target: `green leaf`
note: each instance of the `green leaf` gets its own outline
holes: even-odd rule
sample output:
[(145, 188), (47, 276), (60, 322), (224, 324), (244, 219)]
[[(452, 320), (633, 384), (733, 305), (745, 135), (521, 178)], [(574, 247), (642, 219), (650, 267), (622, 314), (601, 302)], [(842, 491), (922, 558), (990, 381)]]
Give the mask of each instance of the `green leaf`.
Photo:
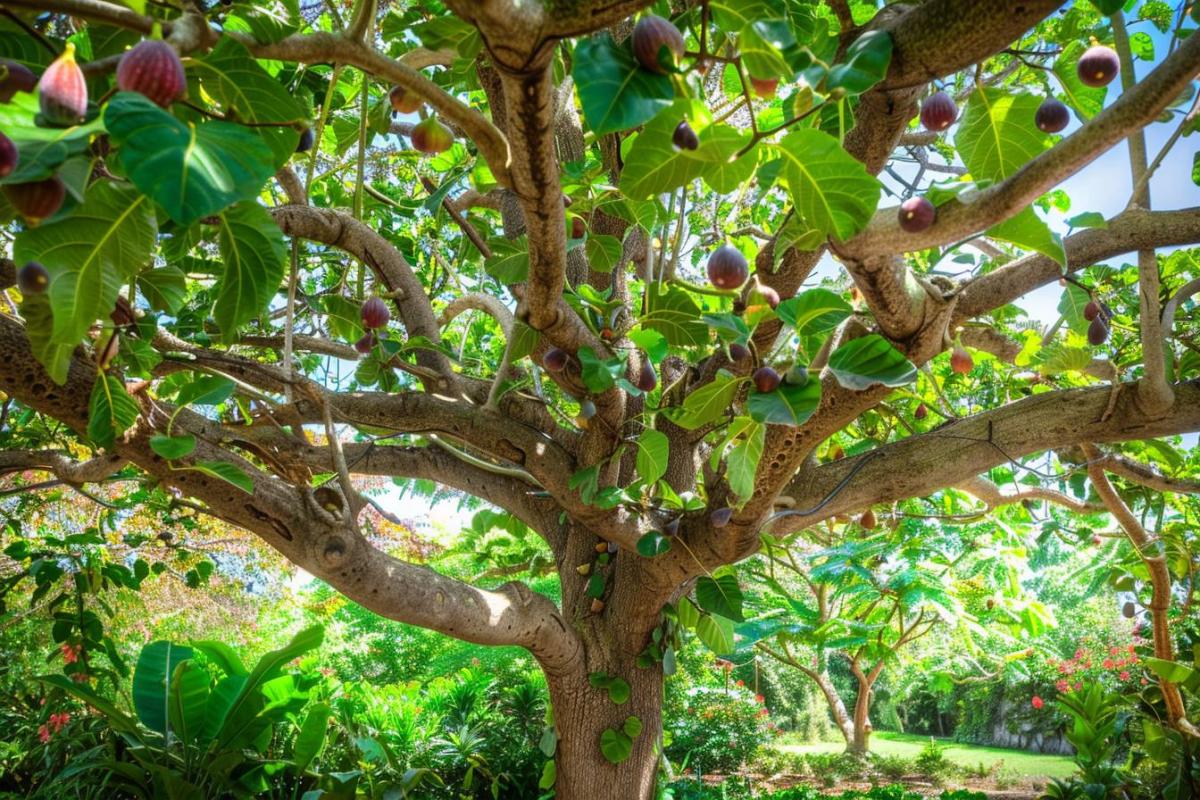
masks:
[(1083, 212), (1067, 219), (1066, 222), (1070, 227), (1075, 228), (1106, 229), (1109, 227), (1108, 222), (1104, 215), (1098, 212)]
[(607, 359), (601, 359), (592, 348), (586, 346), (579, 349), (577, 354), (581, 365), (581, 377), (584, 384), (590, 391), (596, 394), (602, 393), (614, 387), (618, 379), (624, 376), (626, 369), (626, 365), (624, 357), (618, 355)]
[(546, 761), (543, 768), (538, 784), (538, 788), (544, 790), (552, 789), (556, 781), (556, 761), (552, 758)]
[(593, 234), (588, 237), (585, 246), (586, 255), (591, 269), (596, 272), (609, 273), (619, 266), (623, 249), (622, 242), (615, 236), (604, 234)]
[(643, 728), (640, 718), (630, 715), (625, 721), (622, 726), (622, 730), (626, 735), (632, 739), (637, 738), (640, 734)]
[(209, 693), (210, 678), (207, 672), (198, 666), (191, 660), (181, 660), (174, 669), (169, 687), (168, 700), (168, 721), (174, 733), (185, 746), (193, 744), (196, 738), (201, 735)]
[(761, 79), (790, 77), (793, 71), (784, 57), (784, 51), (796, 46), (795, 40), (786, 23), (781, 20), (758, 19), (750, 22), (741, 28), (738, 37), (738, 51), (748, 75)]
[(781, 302), (774, 312), (778, 317), (802, 336), (822, 334), (832, 330), (852, 313), (852, 307), (841, 297), (830, 290), (817, 288), (808, 290), (796, 296)]
[(53, 318), (49, 299), (45, 294), (23, 296), (20, 307), (21, 315), (25, 321), (27, 334), (33, 355), (46, 370), (53, 381), (60, 385), (65, 384), (74, 352), (77, 346), (76, 342), (60, 343), (53, 339)]
[(1001, 89), (988, 88), (972, 92), (955, 137), (955, 144), (964, 164), (977, 182), (1002, 180), (1010, 176), (1032, 159), (1051, 146), (1051, 139), (1031, 123), (1043, 99), (1027, 93), (1011, 94)]
[(716, 577), (702, 576), (697, 580), (695, 590), (696, 602), (701, 609), (737, 622), (743, 622), (744, 618), (742, 610), (744, 598), (736, 576), (730, 572)]
[(681, 407), (670, 410), (669, 415), (674, 423), (688, 430), (694, 430), (722, 418), (729, 412), (741, 380), (722, 369), (712, 381), (689, 393)]
[(844, 150), (837, 139), (824, 132), (813, 129), (801, 129), (788, 134), (774, 149), (785, 159), (782, 173), (796, 210), (807, 227), (841, 240), (846, 240), (863, 230), (876, 210), (882, 185), (866, 171), (864, 165)]
[(749, 500), (754, 490), (757, 468), (763, 452), (765, 439), (765, 425), (752, 422), (747, 434), (731, 449), (726, 458), (729, 484), (734, 493), (744, 502)]
[(1100, 12), (1106, 16), (1111, 16), (1121, 10), (1125, 4), (1125, 0), (1090, 0), (1093, 6), (1095, 6)]
[(679, 347), (689, 347), (707, 344), (709, 337), (709, 328), (700, 321), (701, 311), (689, 293), (680, 287), (659, 285), (652, 288), (649, 293), (649, 312), (641, 318), (640, 325), (643, 329), (653, 330), (661, 334), (670, 346)]
[(171, 685), (177, 665), (193, 657), (193, 649), (162, 640), (146, 644), (141, 650), (132, 680), (132, 693), (133, 703), (139, 719), (145, 727), (165, 736), (168, 729), (168, 709)]
[(636, 458), (636, 467), (639, 475), (647, 486), (651, 486), (659, 480), (665, 473), (667, 468), (669, 455), (669, 439), (663, 432), (648, 428), (638, 438), (638, 450)]
[(487, 274), (504, 284), (512, 284), (524, 282), (528, 278), (529, 262), (528, 246), (524, 236), (513, 240), (498, 236), (488, 241), (493, 255), (485, 261), (484, 267)]
[(666, 357), (669, 351), (669, 346), (665, 337), (659, 332), (652, 330), (633, 329), (627, 336), (636, 346), (640, 348), (653, 363), (659, 363)]
[(680, 122), (686, 119), (699, 134), (709, 125), (710, 115), (699, 102), (681, 99), (656, 115), (638, 134), (624, 156), (619, 185), (622, 194), (631, 199), (642, 200), (677, 189), (700, 176), (705, 163), (674, 146), (673, 134)]
[(137, 277), (137, 286), (153, 309), (174, 314), (181, 309), (186, 299), (186, 279), (184, 273), (176, 267), (168, 265), (140, 272)]
[(630, 757), (632, 749), (632, 739), (622, 731), (611, 729), (605, 729), (601, 735), (600, 744), (601, 751), (606, 760), (614, 764), (622, 763)]
[(293, 761), (298, 773), (303, 774), (320, 752), (325, 742), (329, 719), (332, 715), (332, 710), (326, 702), (320, 702), (310, 706), (303, 722), (299, 728), (293, 749)]
[(631, 693), (630, 685), (625, 680), (618, 677), (612, 677), (607, 684), (607, 689), (610, 701), (617, 705), (623, 705), (629, 700)]
[(264, 310), (277, 291), (286, 271), (286, 247), (282, 232), (265, 209), (255, 203), (249, 202), (239, 204), (221, 215), (222, 224), (219, 241), (219, 248), (225, 268), (217, 283), (213, 317), (226, 339), (232, 338), (236, 329)]
[(593, 573), (589, 578), (587, 583), (585, 592), (588, 597), (593, 598), (600, 598), (604, 594), (605, 588), (605, 582), (603, 576), (599, 574)]
[(821, 395), (820, 380), (811, 379), (802, 385), (795, 385), (784, 382), (776, 390), (767, 393), (753, 392), (747, 402), (747, 412), (756, 422), (797, 426), (804, 424), (812, 415), (819, 404)]
[(217, 213), (239, 201), (254, 198), (273, 173), (271, 153), (258, 137), (242, 126), (220, 121), (205, 121), (198, 124), (180, 121), (139, 94), (122, 92), (109, 101), (104, 112), (104, 121), (118, 150), (121, 165), (135, 186), (158, 203), (174, 221), (184, 225)]
[(637, 553), (647, 558), (654, 558), (669, 551), (672, 545), (670, 539), (659, 532), (655, 531), (651, 531), (642, 535), (638, 540), (636, 544)]
[(100, 371), (94, 384), (89, 403), (88, 428), (88, 437), (107, 450), (111, 450), (117, 436), (121, 435), (134, 423), (140, 412), (138, 404), (126, 391), (123, 381), (116, 376)]
[(839, 88), (852, 95), (862, 94), (881, 81), (886, 76), (893, 50), (893, 41), (888, 31), (872, 30), (864, 33), (855, 40), (847, 50), (843, 61), (832, 68), (826, 80), (825, 86), (827, 90)]
[(1048, 256), (1065, 268), (1068, 264), (1062, 237), (1051, 230), (1047, 224), (1037, 215), (1032, 206), (1028, 206), (1020, 212), (988, 230), (987, 234), (991, 237), (1016, 244), (1022, 248), (1034, 250)]
[(232, 463), (217, 461), (198, 461), (186, 468), (201, 473), (225, 481), (249, 494), (253, 494), (254, 487), (252, 478)]
[(860, 392), (878, 383), (891, 387), (903, 386), (916, 379), (916, 369), (892, 344), (878, 334), (872, 334), (844, 343), (829, 356), (828, 366), (842, 387)]
[(178, 406), (192, 405), (219, 405), (231, 397), (237, 385), (231, 379), (219, 376), (201, 375), (179, 388), (174, 400)]
[(1144, 662), (1148, 669), (1161, 679), (1171, 683), (1178, 684), (1188, 681), (1196, 672), (1193, 668), (1185, 664), (1153, 657), (1145, 657)]
[(695, 626), (696, 633), (701, 642), (717, 655), (728, 655), (734, 651), (734, 631), (733, 624), (730, 620), (717, 616), (707, 614), (700, 617)]
[(631, 52), (628, 40), (623, 46), (616, 45), (608, 33), (586, 39), (576, 46), (572, 73), (587, 124), (597, 136), (629, 129), (645, 123), (673, 101), (674, 89), (670, 78), (641, 68)]
[(88, 189), (84, 203), (64, 219), (24, 230), (16, 236), (13, 248), (13, 260), (20, 264), (30, 261), (40, 261), (50, 273), (48, 296), (54, 314), (50, 338), (54, 343), (76, 345), (96, 320), (109, 317), (121, 286), (150, 260), (155, 241), (156, 229), (152, 205), (131, 188), (109, 181), (99, 181)]
[(152, 450), (157, 454), (169, 460), (173, 460), (185, 457), (195, 450), (196, 438), (190, 434), (170, 436), (158, 434), (151, 437), (149, 443)]

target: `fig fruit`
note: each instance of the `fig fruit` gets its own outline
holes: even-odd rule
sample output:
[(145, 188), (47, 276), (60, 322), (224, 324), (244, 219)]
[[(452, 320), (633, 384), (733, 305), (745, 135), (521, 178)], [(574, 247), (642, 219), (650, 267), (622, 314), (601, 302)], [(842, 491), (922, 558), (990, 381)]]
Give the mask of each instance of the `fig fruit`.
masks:
[(928, 131), (941, 132), (946, 130), (954, 124), (958, 116), (958, 109), (953, 99), (946, 92), (938, 91), (925, 100), (921, 107), (920, 118), (923, 125)]
[(416, 124), (411, 133), (411, 139), (413, 147), (420, 152), (428, 154), (435, 154), (443, 152), (451, 147), (453, 143), (453, 136), (451, 131), (434, 117), (429, 117)]
[(313, 147), (315, 135), (312, 128), (308, 127), (301, 132), (295, 152), (300, 153), (307, 152)]
[(974, 366), (973, 358), (963, 347), (956, 345), (953, 349), (951, 356), (951, 365), (952, 369), (955, 373), (964, 375), (970, 372)]
[(558, 348), (551, 348), (544, 353), (542, 360), (542, 364), (545, 369), (550, 372), (555, 373), (562, 371), (566, 366), (569, 359), (567, 352)]
[(576, 216), (571, 217), (571, 226), (570, 230), (572, 239), (580, 239), (584, 237), (587, 231), (587, 227), (585, 222), (582, 217)]
[(673, 134), (672, 140), (675, 147), (684, 150), (695, 151), (699, 145), (698, 136), (687, 121), (683, 120), (677, 126)]
[(144, 40), (122, 55), (115, 74), (119, 90), (140, 93), (162, 108), (167, 108), (186, 93), (186, 80), (182, 63), (174, 48), (163, 40)]
[(781, 301), (780, 296), (774, 288), (759, 283), (756, 288), (756, 292), (761, 299), (772, 309), (776, 309)]
[(803, 386), (807, 384), (809, 380), (809, 373), (807, 368), (802, 365), (794, 365), (784, 374), (784, 382), (790, 385)]
[(134, 308), (129, 301), (124, 296), (118, 295), (113, 309), (110, 315), (110, 319), (116, 327), (126, 327), (135, 323), (137, 318)]
[(374, 348), (377, 342), (377, 337), (374, 331), (367, 331), (363, 336), (354, 343), (354, 347), (357, 352), (364, 355), (370, 354)]
[(580, 416), (586, 420), (590, 419), (596, 415), (597, 411), (596, 407), (593, 401), (587, 398), (580, 401)]
[(35, 226), (43, 220), (56, 214), (64, 203), (66, 195), (65, 185), (56, 176), (39, 181), (17, 184), (7, 184), (0, 188), (10, 203), (24, 218), (29, 225)]
[(665, 75), (671, 72), (685, 51), (684, 39), (678, 28), (669, 21), (659, 16), (651, 14), (643, 17), (637, 22), (632, 33), (631, 42), (634, 56), (643, 68), (655, 73)]
[(994, 598), (989, 598), (986, 602), (986, 607), (988, 611), (993, 610), (996, 604)]
[(394, 111), (398, 113), (411, 114), (417, 112), (423, 104), (423, 100), (418, 94), (407, 89), (401, 86), (394, 86), (389, 93), (389, 101)]
[(652, 364), (647, 360), (642, 363), (636, 384), (637, 388), (644, 392), (651, 392), (656, 388), (658, 381), (656, 372)]
[(874, 529), (877, 525), (877, 521), (875, 513), (870, 508), (860, 516), (859, 524), (863, 528), (869, 530)]
[(845, 453), (844, 448), (839, 445), (833, 448), (830, 454), (831, 460), (840, 460), (845, 457)]
[(591, 606), (590, 607), (592, 612), (597, 614), (602, 612), (605, 606), (604, 601), (598, 598), (594, 598), (591, 602)]
[(1045, 133), (1059, 133), (1067, 127), (1070, 121), (1070, 113), (1068, 107), (1060, 101), (1053, 97), (1047, 97), (1036, 111), (1035, 122), (1038, 128)]
[(740, 288), (748, 278), (748, 262), (739, 250), (731, 245), (725, 244), (712, 253), (707, 262), (707, 274), (712, 285), (717, 288), (730, 290)]
[(1097, 88), (1107, 86), (1118, 74), (1120, 70), (1120, 63), (1117, 53), (1109, 47), (1098, 45), (1093, 45), (1081, 55), (1077, 63), (1077, 73), (1079, 78), (1085, 85)]
[(710, 514), (709, 523), (714, 528), (724, 528), (730, 521), (733, 514), (733, 509), (726, 507), (713, 510)]
[(730, 344), (728, 348), (729, 356), (730, 360), (736, 363), (748, 359), (751, 355), (749, 348), (744, 345), (735, 342)]
[(769, 99), (775, 96), (779, 82), (778, 78), (773, 78), (761, 79), (750, 76), (750, 84), (755, 94), (759, 97), (765, 99)]
[(14, 143), (4, 134), (0, 131), (0, 178), (4, 178), (11, 174), (19, 163), (19, 153)]
[(1101, 546), (1103, 542), (1102, 538), (1098, 535), (1094, 535), (1091, 539), (1092, 544), (1097, 547)]
[(17, 273), (17, 286), (23, 295), (41, 294), (49, 287), (49, 273), (41, 263), (34, 261), (26, 263)]
[(1134, 618), (1136, 615), (1136, 606), (1131, 600), (1124, 603), (1122, 609), (1122, 613), (1125, 618), (1130, 619)]
[(781, 382), (781, 376), (772, 368), (768, 366), (763, 366), (754, 372), (752, 379), (757, 391), (761, 393), (766, 393), (771, 392), (778, 388)]
[(74, 57), (75, 48), (73, 43), (68, 42), (62, 54), (46, 69), (38, 83), (40, 109), (43, 120), (50, 125), (65, 127), (75, 125), (82, 121), (87, 112), (88, 96), (85, 78)]
[(905, 232), (916, 233), (921, 232), (927, 229), (935, 222), (937, 213), (934, 205), (927, 198), (918, 196), (907, 199), (899, 206), (898, 218), (900, 226)]
[(1102, 317), (1098, 316), (1090, 322), (1087, 333), (1088, 342), (1093, 346), (1099, 346), (1105, 343), (1109, 337), (1110, 329)]
[(22, 64), (9, 60), (0, 60), (0, 103), (9, 103), (18, 91), (32, 93), (37, 85), (37, 78), (32, 71)]
[(928, 415), (928, 408), (924, 403), (920, 403), (915, 410), (914, 415), (915, 419), (920, 420), (924, 420)]
[(1094, 320), (1100, 315), (1100, 305), (1095, 301), (1089, 301), (1085, 306), (1083, 313), (1083, 317), (1089, 322)]
[(368, 330), (385, 327), (390, 320), (390, 312), (387, 305), (381, 298), (373, 296), (367, 299), (361, 307), (361, 317), (364, 325)]

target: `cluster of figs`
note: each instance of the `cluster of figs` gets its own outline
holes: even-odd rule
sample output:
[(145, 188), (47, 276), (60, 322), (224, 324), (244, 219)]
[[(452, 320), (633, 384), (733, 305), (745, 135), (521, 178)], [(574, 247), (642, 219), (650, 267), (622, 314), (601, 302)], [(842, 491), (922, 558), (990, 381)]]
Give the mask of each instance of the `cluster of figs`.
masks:
[[(0, 62), (0, 102), (10, 103), (17, 92), (39, 91), (39, 124), (48, 127), (71, 127), (84, 121), (88, 113), (88, 92), (85, 77), (75, 58), (74, 45), (68, 42), (63, 51), (38, 79), (25, 65), (11, 61)], [(185, 94), (186, 82), (182, 62), (174, 49), (163, 40), (144, 40), (126, 52), (119, 61), (116, 73), (117, 88), (121, 91), (139, 93), (165, 109)], [(57, 175), (39, 180), (2, 186), (5, 196), (30, 226), (34, 226), (58, 212), (66, 199), (66, 187)], [(0, 178), (10, 176), (19, 164), (19, 152), (9, 137), (0, 131)]]
[[(1094, 44), (1080, 56), (1076, 66), (1077, 76), (1084, 85), (1097, 88), (1106, 86), (1116, 78), (1120, 69), (1119, 57), (1110, 47)], [(955, 100), (944, 91), (937, 91), (924, 101), (920, 110), (920, 120), (926, 130), (937, 133), (945, 131), (957, 121), (959, 113)], [(908, 199), (901, 204), (898, 214), (900, 227), (906, 232), (919, 233), (929, 228), (936, 221), (936, 208), (928, 199), (919, 196)], [(1070, 112), (1067, 106), (1053, 96), (1049, 96), (1038, 107), (1034, 116), (1034, 123), (1039, 130), (1049, 134), (1061, 133), (1070, 124)]]
[[(413, 148), (422, 153), (429, 154), (437, 154), (445, 151), (453, 145), (453, 133), (433, 115), (423, 118), (413, 126), (410, 137)], [(422, 110), (424, 103), (419, 94), (403, 86), (394, 86), (389, 94), (389, 101), (394, 113), (401, 114), (412, 114)]]

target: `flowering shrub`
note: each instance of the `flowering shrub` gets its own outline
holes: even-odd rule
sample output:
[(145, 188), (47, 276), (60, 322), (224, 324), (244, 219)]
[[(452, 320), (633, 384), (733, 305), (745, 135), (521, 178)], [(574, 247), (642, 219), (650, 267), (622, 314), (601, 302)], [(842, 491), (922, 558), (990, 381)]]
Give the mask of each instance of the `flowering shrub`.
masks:
[[(1135, 648), (1142, 642), (1135, 633), (1132, 643), (1122, 645), (1094, 646), (1082, 645), (1076, 649), (1072, 657), (1059, 661), (1049, 660), (1048, 664), (1056, 673), (1055, 689), (1061, 694), (1080, 690), (1086, 686), (1097, 685), (1109, 690), (1132, 691), (1135, 671), (1140, 662)], [(1147, 679), (1141, 678), (1141, 683), (1145, 683)], [(1035, 702), (1035, 708), (1040, 708)]]
[(670, 758), (700, 773), (733, 771), (742, 766), (758, 747), (774, 735), (762, 697), (754, 694), (739, 682), (728, 688), (695, 687), (689, 691), (684, 712), (668, 724), (672, 738), (666, 752)]

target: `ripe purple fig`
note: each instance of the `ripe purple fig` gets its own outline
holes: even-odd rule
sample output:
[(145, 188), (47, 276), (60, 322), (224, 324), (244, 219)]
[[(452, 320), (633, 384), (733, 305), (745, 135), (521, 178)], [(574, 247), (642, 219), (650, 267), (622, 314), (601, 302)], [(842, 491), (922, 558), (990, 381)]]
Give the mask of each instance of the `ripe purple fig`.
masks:
[(411, 133), (411, 139), (413, 147), (420, 152), (428, 154), (435, 154), (443, 152), (453, 146), (453, 135), (451, 131), (434, 117), (429, 117), (416, 124)]
[(748, 262), (739, 250), (731, 245), (725, 244), (718, 248), (709, 258), (707, 264), (707, 274), (712, 285), (717, 288), (730, 290), (740, 288), (748, 278)]
[(951, 365), (953, 372), (963, 375), (967, 374), (973, 369), (974, 365), (973, 359), (967, 350), (957, 344), (953, 350), (951, 356)]
[(354, 343), (354, 347), (357, 352), (364, 355), (370, 354), (374, 348), (377, 342), (377, 337), (374, 331), (367, 331), (363, 336)]
[(726, 507), (713, 510), (710, 514), (709, 521), (712, 528), (724, 528), (730, 521), (733, 514), (733, 509)]
[(375, 329), (385, 327), (390, 320), (390, 312), (387, 305), (381, 298), (373, 296), (367, 299), (361, 307), (361, 315), (364, 326), (368, 329)]
[(23, 295), (30, 295), (43, 293), (48, 287), (50, 278), (48, 272), (44, 266), (38, 262), (33, 261), (26, 263), (17, 273), (17, 286)]
[(394, 112), (408, 114), (417, 112), (423, 104), (423, 100), (418, 94), (400, 86), (396, 86), (389, 92), (389, 100)]
[(567, 365), (569, 357), (567, 352), (558, 348), (551, 348), (545, 352), (542, 358), (542, 364), (545, 369), (550, 372), (555, 373), (562, 371)]
[(1105, 343), (1109, 336), (1110, 331), (1108, 326), (1102, 317), (1098, 316), (1090, 322), (1087, 333), (1089, 343), (1093, 346), (1099, 346)]
[(768, 99), (775, 97), (779, 82), (778, 78), (768, 78), (762, 79), (750, 76), (749, 81), (754, 92), (759, 98)]
[(763, 366), (754, 372), (752, 379), (757, 391), (761, 393), (768, 393), (777, 389), (781, 382), (781, 376), (772, 368), (768, 366)]
[(11, 174), (19, 163), (19, 153), (14, 143), (4, 134), (0, 131), (0, 178), (4, 178)]
[(921, 107), (920, 114), (921, 122), (927, 130), (935, 132), (945, 131), (954, 124), (958, 116), (958, 109), (953, 99), (946, 92), (938, 91), (925, 100)]
[(684, 150), (695, 151), (699, 145), (698, 136), (687, 121), (683, 120), (677, 126), (673, 134), (672, 140), (675, 147)]
[(0, 103), (9, 103), (18, 91), (32, 93), (37, 85), (37, 78), (32, 71), (22, 64), (9, 60), (0, 60)]
[(43, 120), (50, 125), (65, 127), (75, 125), (82, 121), (87, 112), (88, 96), (85, 78), (74, 57), (75, 45), (68, 41), (62, 54), (45, 71), (38, 84), (40, 108)]
[(24, 218), (28, 225), (35, 226), (43, 220), (52, 216), (59, 211), (65, 201), (66, 193), (65, 185), (55, 176), (43, 180), (27, 183), (5, 185), (0, 188), (10, 203)]
[(906, 200), (899, 206), (898, 218), (900, 226), (904, 231), (911, 233), (918, 233), (927, 229), (935, 222), (937, 214), (935, 206), (925, 197), (917, 196)]
[(670, 73), (684, 53), (685, 47), (683, 36), (677, 27), (667, 20), (659, 16), (651, 14), (641, 18), (635, 26), (631, 38), (633, 54), (642, 67), (652, 72), (665, 75)]
[(295, 152), (300, 153), (310, 151), (314, 144), (315, 136), (312, 127), (307, 127), (301, 132)]
[(645, 360), (642, 364), (636, 384), (637, 388), (645, 392), (651, 392), (656, 388), (658, 380), (656, 372), (649, 360)]
[(1083, 315), (1084, 319), (1088, 321), (1094, 321), (1100, 314), (1100, 305), (1094, 300), (1089, 302), (1084, 306)]
[(1038, 128), (1043, 132), (1052, 134), (1059, 133), (1067, 127), (1070, 121), (1070, 112), (1067, 106), (1060, 101), (1053, 97), (1047, 97), (1036, 111), (1035, 122)]
[(736, 342), (730, 344), (728, 348), (729, 357), (732, 362), (737, 363), (750, 358), (752, 352), (744, 345)]
[(1094, 45), (1082, 54), (1077, 63), (1077, 73), (1079, 78), (1085, 85), (1097, 88), (1107, 86), (1118, 74), (1120, 70), (1120, 61), (1115, 51), (1105, 46), (1099, 45)]
[(924, 420), (928, 415), (928, 408), (924, 403), (920, 403), (914, 411), (914, 417), (918, 420)]
[(167, 108), (186, 93), (186, 80), (182, 63), (174, 48), (163, 40), (144, 40), (122, 55), (116, 73), (117, 85), (120, 90), (140, 93), (162, 108)]

